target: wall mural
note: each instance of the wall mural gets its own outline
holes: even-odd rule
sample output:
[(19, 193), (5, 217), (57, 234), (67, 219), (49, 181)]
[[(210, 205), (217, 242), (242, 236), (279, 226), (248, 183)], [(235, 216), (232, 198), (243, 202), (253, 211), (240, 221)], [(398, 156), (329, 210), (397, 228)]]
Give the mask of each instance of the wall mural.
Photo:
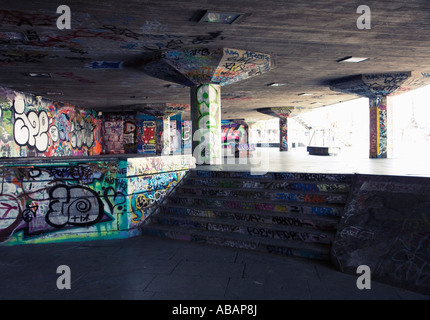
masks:
[(36, 163), (23, 166), (17, 165), (0, 166), (0, 244), (16, 244), (79, 240), (124, 238), (140, 233), (138, 228), (170, 191), (184, 176), (189, 169), (195, 167), (194, 159), (190, 156), (155, 157), (135, 158), (118, 161), (71, 161), (46, 164)]
[(102, 128), (103, 136), (103, 153), (110, 154), (137, 153), (138, 138), (137, 133), (138, 121), (136, 115), (133, 113), (129, 114), (111, 113), (103, 113), (103, 120)]
[(222, 133), (221, 131), (222, 147), (225, 149), (230, 150), (226, 153), (229, 155), (234, 155), (236, 151), (241, 150), (248, 150), (248, 126), (244, 123), (238, 123), (230, 121), (223, 121), (222, 124)]
[(122, 115), (110, 114), (103, 114), (103, 126), (102, 124), (103, 131), (103, 153), (108, 154), (119, 154), (124, 153), (123, 133), (124, 129), (124, 121)]
[(95, 111), (88, 110), (26, 94), (20, 93), (0, 87), (0, 157), (36, 157), (98, 155), (102, 150), (102, 144), (100, 131), (102, 121), (97, 115)]
[(172, 172), (143, 176), (133, 177), (129, 179), (130, 207), (129, 209), (132, 217), (132, 224), (140, 224), (150, 215), (167, 195), (172, 188), (185, 176), (186, 171), (175, 171), (177, 172)]
[(138, 125), (139, 125), (136, 118), (136, 115), (132, 114), (127, 114), (123, 116), (124, 121), (123, 128), (123, 142), (124, 152), (127, 153), (137, 153), (138, 142), (137, 135)]
[(156, 149), (156, 125), (155, 118), (156, 117), (142, 114), (137, 114), (137, 120), (140, 124), (138, 127), (138, 138), (137, 140), (138, 144), (137, 149), (138, 153), (154, 153), (155, 155)]
[(128, 226), (127, 216), (123, 214), (125, 210), (127, 187), (116, 183), (117, 176), (126, 170), (124, 163), (122, 169), (118, 162), (70, 162), (54, 164), (36, 164), (29, 166), (0, 166), (1, 187), (0, 192), (0, 242), (10, 244), (33, 242), (45, 242), (53, 240), (62, 240), (78, 238), (87, 238), (108, 237), (114, 231), (126, 230)]

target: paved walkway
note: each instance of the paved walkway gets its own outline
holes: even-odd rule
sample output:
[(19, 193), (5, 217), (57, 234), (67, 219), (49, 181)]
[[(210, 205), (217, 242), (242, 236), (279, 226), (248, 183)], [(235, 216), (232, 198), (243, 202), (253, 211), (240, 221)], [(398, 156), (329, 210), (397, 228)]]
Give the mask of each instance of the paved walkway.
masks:
[(318, 173), (330, 173), (349, 174), (353, 173), (366, 174), (389, 175), (414, 176), (430, 177), (430, 167), (428, 164), (428, 158), (423, 158), (417, 157), (408, 159), (404, 158), (371, 159), (367, 156), (357, 156), (357, 154), (347, 150), (342, 151), (338, 156), (327, 156), (309, 155), (305, 147), (292, 149), (287, 152), (280, 152), (278, 148), (257, 148), (253, 155), (253, 158), (229, 158), (224, 158), (222, 165), (208, 165), (198, 166), (197, 168), (203, 170), (260, 172), (295, 172)]
[[(337, 272), (327, 263), (296, 258), (181, 241), (144, 236), (138, 236), (130, 239), (0, 247), (0, 299), (48, 299), (61, 300), (65, 299), (166, 300), (226, 300), (230, 301), (249, 300), (341, 300), (372, 299), (396, 300), (423, 299), (430, 300), (430, 297), (373, 281), (369, 290), (359, 290), (356, 285), (357, 276)], [(69, 266), (71, 273), (71, 288), (61, 290), (57, 288), (57, 280), (65, 275), (64, 271), (57, 274), (57, 268), (61, 265)]]

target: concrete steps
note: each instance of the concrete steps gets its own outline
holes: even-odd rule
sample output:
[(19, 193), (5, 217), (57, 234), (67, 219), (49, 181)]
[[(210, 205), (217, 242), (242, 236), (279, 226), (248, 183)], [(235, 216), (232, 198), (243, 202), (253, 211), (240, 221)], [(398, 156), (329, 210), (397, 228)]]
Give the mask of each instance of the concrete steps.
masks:
[(149, 222), (142, 227), (144, 233), (159, 236), (262, 251), (273, 253), (328, 260), (330, 250), (344, 206), (347, 200), (352, 177), (347, 175), (268, 173), (264, 175), (252, 175), (246, 172), (227, 172), (192, 170), (184, 180), (176, 187), (174, 191), (162, 204)]

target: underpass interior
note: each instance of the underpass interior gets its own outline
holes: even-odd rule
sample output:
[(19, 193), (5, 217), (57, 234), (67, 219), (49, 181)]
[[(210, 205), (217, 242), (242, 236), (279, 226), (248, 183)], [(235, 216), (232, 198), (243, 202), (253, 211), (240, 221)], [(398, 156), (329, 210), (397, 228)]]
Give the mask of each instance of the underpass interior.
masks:
[(156, 2), (133, 0), (121, 5), (112, 1), (96, 1), (97, 5), (72, 0), (66, 7), (51, 1), (21, 1), (0, 5), (0, 166), (2, 182), (0, 196), (0, 245), (4, 247), (132, 238), (147, 235), (296, 258), (322, 260), (341, 273), (356, 275), (357, 266), (369, 265), (374, 280), (426, 295), (430, 294), (429, 154), (430, 130), (428, 107), (430, 92), (429, 60), (429, 3), (423, 0), (403, 1), (370, 1), (367, 6), (335, 0), (306, 3), (298, 1), (197, 1), (165, 0)]

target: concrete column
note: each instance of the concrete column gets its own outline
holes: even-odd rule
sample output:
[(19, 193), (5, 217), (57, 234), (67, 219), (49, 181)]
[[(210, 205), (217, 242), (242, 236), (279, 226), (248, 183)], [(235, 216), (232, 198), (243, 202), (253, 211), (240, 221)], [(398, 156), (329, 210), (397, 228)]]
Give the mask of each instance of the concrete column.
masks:
[(288, 151), (288, 122), (286, 117), (280, 117), (279, 120), (279, 124), (280, 144), (280, 151)]
[(209, 164), (213, 165), (222, 164), (221, 139), (221, 98), (220, 85), (212, 84), (203, 84), (196, 87), (191, 87), (191, 104), (192, 134), (192, 153), (196, 160), (196, 165)]
[(183, 146), (182, 145), (182, 117), (181, 113), (180, 113), (170, 117), (170, 145), (171, 153), (176, 154), (181, 154)]
[(163, 127), (162, 142), (163, 148), (161, 152), (162, 155), (166, 155), (170, 154), (170, 119), (168, 116), (164, 116), (162, 120), (163, 120)]
[(137, 148), (137, 153), (148, 153), (155, 154), (157, 149), (157, 145), (156, 122), (156, 118), (153, 116), (142, 114), (137, 114), (137, 132), (138, 136), (137, 143), (138, 143)]
[(169, 117), (165, 116), (167, 117), (156, 117), (156, 153), (159, 155), (166, 155), (170, 154), (170, 122)]
[(388, 123), (387, 118), (387, 95), (382, 97), (372, 98), (369, 99), (370, 115), (370, 147), (369, 158), (387, 158), (388, 152), (388, 133), (387, 127)]

